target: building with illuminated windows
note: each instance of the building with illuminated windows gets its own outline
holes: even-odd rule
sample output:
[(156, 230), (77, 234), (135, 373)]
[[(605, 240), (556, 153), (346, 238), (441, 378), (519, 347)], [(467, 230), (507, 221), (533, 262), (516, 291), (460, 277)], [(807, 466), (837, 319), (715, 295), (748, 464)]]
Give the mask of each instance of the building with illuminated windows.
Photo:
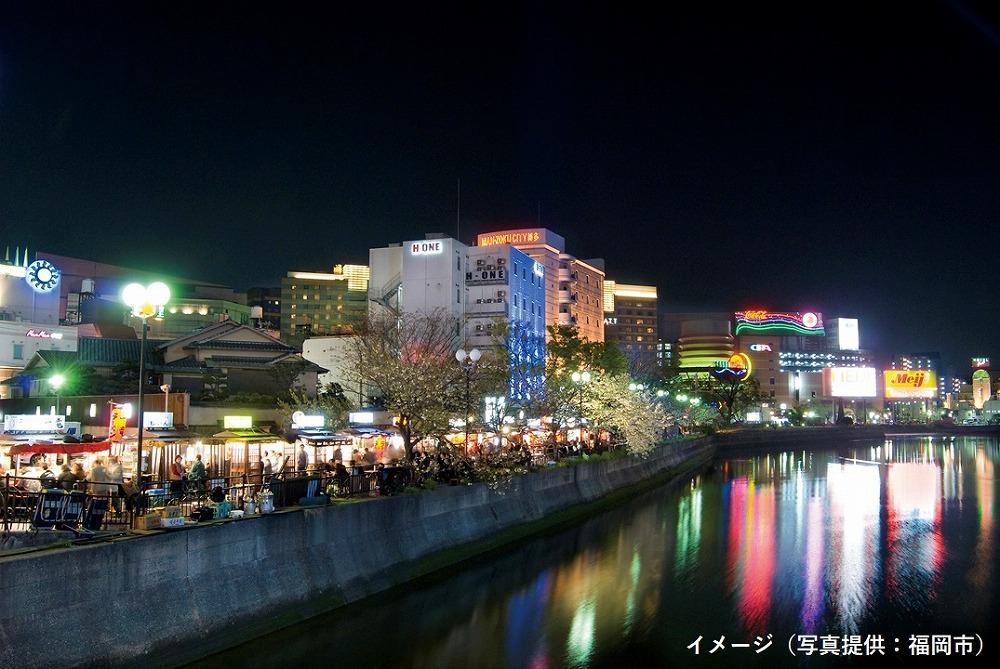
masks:
[(657, 292), (656, 287), (621, 283), (605, 279), (603, 300), (605, 341), (617, 344), (629, 362), (630, 372), (636, 378), (654, 373), (662, 364), (663, 349), (659, 347), (658, 333)]
[(491, 245), (483, 247), (470, 247), (452, 238), (438, 234), (428, 234), (426, 238), (369, 250), (371, 273), (369, 296), (371, 307), (387, 314), (438, 313), (454, 317), (461, 329), (462, 347), (483, 349), (497, 345), (499, 336), (509, 337), (504, 344), (509, 351), (512, 376), (509, 397), (517, 399), (527, 397), (542, 383), (544, 371), (546, 323), (546, 271), (543, 265), (512, 245)]
[(369, 267), (365, 265), (336, 265), (330, 273), (291, 271), (281, 281), (281, 339), (285, 341), (298, 341), (311, 336), (349, 334), (367, 318), (368, 309)]
[(604, 261), (600, 259), (582, 260), (566, 252), (564, 238), (545, 228), (532, 228), (500, 231), (481, 234), (477, 237), (477, 247), (514, 246), (544, 267), (545, 281), (545, 316), (547, 325), (571, 325), (577, 328), (581, 336), (591, 341), (601, 342), (605, 340), (604, 325)]

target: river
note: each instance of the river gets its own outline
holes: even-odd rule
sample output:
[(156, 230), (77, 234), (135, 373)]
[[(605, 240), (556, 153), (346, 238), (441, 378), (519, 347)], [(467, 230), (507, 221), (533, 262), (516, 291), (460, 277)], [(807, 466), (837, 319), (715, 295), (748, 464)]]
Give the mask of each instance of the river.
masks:
[[(842, 661), (840, 654), (819, 654), (823, 644), (862, 653), (857, 664), (899, 663), (926, 647), (919, 635), (947, 635), (925, 645), (941, 656), (947, 643), (953, 655), (969, 647), (958, 635), (982, 635), (985, 655), (993, 656), (1000, 609), (995, 573), (998, 567), (995, 516), (1000, 439), (938, 436), (846, 443), (837, 448), (761, 450), (720, 456), (707, 471), (643, 495), (560, 534), (533, 539), (504, 553), (466, 563), (435, 580), (374, 598), (253, 641), (193, 665), (242, 667), (321, 666), (416, 668), (474, 667), (547, 669), (560, 667), (663, 666), (811, 666)], [(722, 635), (724, 648), (709, 652)], [(881, 635), (886, 655), (876, 650)], [(811, 643), (817, 650), (804, 659)]]

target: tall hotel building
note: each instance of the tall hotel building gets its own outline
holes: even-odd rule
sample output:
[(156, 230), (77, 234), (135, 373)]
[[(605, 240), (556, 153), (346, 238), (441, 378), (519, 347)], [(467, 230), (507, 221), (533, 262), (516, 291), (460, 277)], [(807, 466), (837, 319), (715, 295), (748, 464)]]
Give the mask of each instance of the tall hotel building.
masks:
[(281, 311), (280, 326), (281, 338), (286, 341), (314, 336), (348, 334), (353, 332), (355, 326), (366, 318), (369, 277), (369, 267), (360, 265), (336, 265), (331, 273), (291, 271), (282, 279), (280, 305)]
[(603, 284), (605, 275), (603, 259), (581, 260), (565, 252), (565, 239), (549, 230), (541, 228), (496, 231), (478, 235), (477, 246), (483, 248), (513, 246), (541, 265), (544, 271), (545, 319), (548, 325), (572, 325), (577, 327), (580, 334), (591, 341), (603, 342), (605, 337), (604, 327)]
[(656, 287), (618, 283), (610, 280), (605, 280), (603, 286), (604, 327), (606, 340), (617, 344), (629, 362), (630, 373), (635, 376), (641, 376), (653, 373), (663, 364), (662, 351), (657, 349), (658, 339), (657, 292)]
[(507, 345), (514, 371), (510, 396), (515, 399), (526, 397), (542, 381), (544, 368), (546, 312), (545, 268), (513, 246), (469, 247), (454, 239), (442, 235), (428, 234), (425, 239), (410, 241), (370, 250), (371, 279), (368, 296), (372, 308), (393, 314), (414, 313), (443, 313), (454, 317), (464, 331), (460, 333), (463, 346), (484, 348), (497, 344), (496, 335), (505, 329), (508, 335)]

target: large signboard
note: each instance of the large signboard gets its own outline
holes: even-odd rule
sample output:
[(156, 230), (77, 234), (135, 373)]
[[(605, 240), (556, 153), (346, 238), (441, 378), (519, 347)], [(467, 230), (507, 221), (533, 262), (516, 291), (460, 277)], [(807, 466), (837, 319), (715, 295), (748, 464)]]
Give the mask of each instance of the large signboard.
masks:
[(884, 370), (884, 395), (886, 399), (928, 399), (936, 397), (938, 390), (935, 372), (928, 370)]
[(63, 431), (65, 427), (65, 419), (64, 415), (42, 414), (26, 414), (24, 415), (5, 415), (3, 419), (3, 431), (7, 433), (16, 432), (36, 432), (43, 433)]
[(874, 398), (877, 394), (877, 372), (875, 368), (865, 367), (834, 367), (822, 369), (822, 377), (824, 394), (829, 397), (860, 398)]
[(826, 335), (821, 314), (817, 312), (773, 312), (765, 310), (746, 310), (735, 313), (735, 334), (768, 334), (777, 333), (793, 335), (820, 336)]
[(483, 247), (487, 246), (504, 245), (525, 245), (530, 244), (545, 243), (545, 229), (523, 229), (521, 230), (515, 230), (481, 234), (477, 237), (477, 246)]
[(975, 357), (971, 358), (971, 368), (978, 369), (988, 369), (990, 366), (990, 359), (987, 357)]
[(437, 255), (443, 253), (444, 249), (444, 245), (442, 241), (438, 240), (429, 240), (425, 241), (410, 242), (409, 246), (411, 255)]
[(860, 341), (859, 334), (859, 323), (858, 319), (850, 318), (836, 318), (838, 341), (837, 343), (840, 350), (844, 350), (855, 351), (859, 350)]

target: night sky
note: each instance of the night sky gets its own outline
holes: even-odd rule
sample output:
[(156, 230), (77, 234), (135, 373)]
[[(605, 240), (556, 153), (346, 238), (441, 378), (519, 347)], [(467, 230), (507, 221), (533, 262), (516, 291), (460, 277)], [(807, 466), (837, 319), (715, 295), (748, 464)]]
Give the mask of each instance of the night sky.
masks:
[(56, 3), (0, 9), (0, 243), (202, 278), (239, 287), (274, 284), (289, 269), (328, 270), (336, 262), (367, 262), (367, 248), (439, 231), (455, 234), (456, 182), (461, 177), (463, 241), (490, 229), (541, 224), (563, 235), (573, 255), (606, 258), (609, 279), (657, 284), (663, 309), (766, 307), (860, 317), (863, 345), (883, 352), (939, 350), (963, 372), (969, 355), (1000, 355), (996, 265), (1000, 201), (1000, 22), (985, 3), (850, 3), (734, 10), (714, 3), (702, 16), (609, 3), (615, 8), (566, 5), (377, 7), (369, 14), (306, 14), (310, 5), (126, 3)]

